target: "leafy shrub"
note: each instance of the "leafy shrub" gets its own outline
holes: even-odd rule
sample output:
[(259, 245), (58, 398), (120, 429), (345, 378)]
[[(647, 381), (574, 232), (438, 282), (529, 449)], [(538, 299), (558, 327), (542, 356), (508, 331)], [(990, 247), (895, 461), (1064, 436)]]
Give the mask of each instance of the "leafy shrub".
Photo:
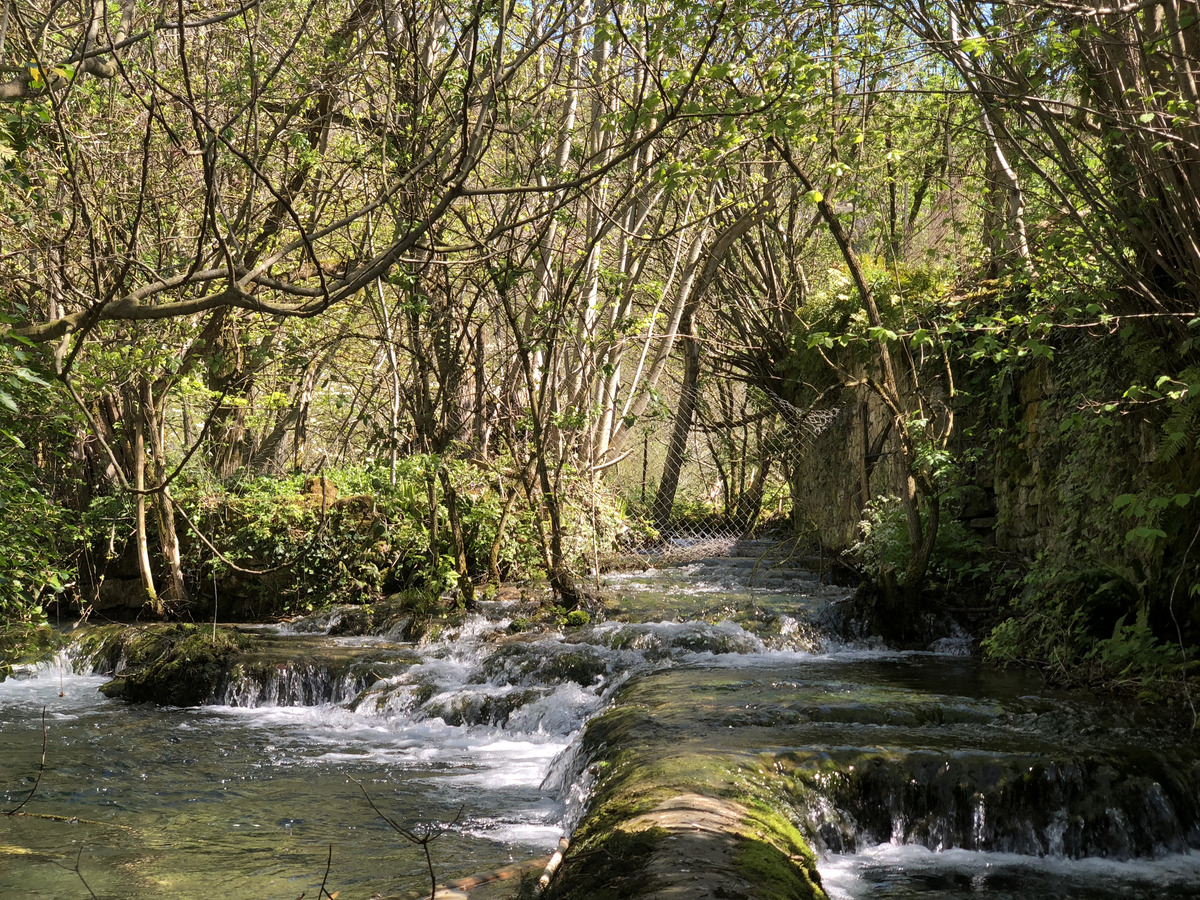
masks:
[(26, 622), (41, 619), (43, 602), (64, 591), (75, 575), (74, 559), (78, 528), (73, 513), (54, 500), (51, 489), (55, 462), (66, 454), (62, 446), (70, 439), (69, 422), (53, 414), (56, 404), (54, 386), (37, 371), (37, 357), (24, 347), (0, 343), (0, 620)]
[[(487, 576), (492, 546), (499, 540), (498, 564), (502, 578), (528, 578), (538, 567), (535, 541), (519, 539), (535, 531), (528, 511), (518, 508), (511, 513), (502, 535), (499, 528), (505, 502), (493, 475), (468, 462), (415, 454), (400, 461), (394, 485), (387, 469), (354, 467), (325, 473), (331, 488), (322, 499), (319, 483), (306, 482), (305, 477), (242, 477), (226, 485), (192, 484), (179, 491), (179, 498), (203, 532), (241, 568), (278, 571), (250, 588), (265, 597), (286, 598), (283, 611), (305, 611), (331, 602), (361, 602), (391, 591), (413, 588), (438, 594), (456, 586), (458, 577), (447, 499), (437, 469), (444, 466), (453, 487), (471, 576), (480, 579)], [(212, 565), (211, 553), (200, 541), (188, 541), (186, 568), (195, 574)], [(229, 571), (218, 561), (218, 573)]]
[[(860, 526), (860, 538), (847, 552), (848, 559), (861, 571), (873, 576), (890, 565), (898, 575), (904, 572), (911, 551), (905, 514), (899, 499), (894, 496), (883, 496), (870, 502)], [(942, 514), (927, 577), (932, 585), (942, 590), (948, 590), (970, 582), (990, 571), (991, 567), (984, 557), (980, 540), (960, 522), (948, 515)]]
[(982, 644), (985, 653), (996, 662), (1038, 663), (1057, 682), (1067, 684), (1105, 684), (1136, 689), (1145, 699), (1162, 699), (1165, 682), (1188, 675), (1187, 654), (1177, 643), (1162, 640), (1150, 627), (1147, 605), (1140, 599), (1135, 585), (1113, 571), (1067, 569), (1051, 572), (1036, 566), (1026, 577), (1024, 589), (1011, 605), (1012, 615), (996, 626)]

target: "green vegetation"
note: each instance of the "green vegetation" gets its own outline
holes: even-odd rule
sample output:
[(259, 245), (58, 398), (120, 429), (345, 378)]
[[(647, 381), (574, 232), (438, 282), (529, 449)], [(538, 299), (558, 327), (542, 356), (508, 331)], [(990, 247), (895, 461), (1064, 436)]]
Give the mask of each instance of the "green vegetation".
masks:
[(1159, 0), (1128, 10), (982, 2), (650, 4), (570, 6), (376, 3), (258, 4), (212, 23), (188, 4), (169, 53), (157, 12), (129, 0), (76, 8), (15, 2), (0, 50), (0, 619), (36, 623), (47, 611), (168, 619), (288, 615), (411, 589), (463, 607), (500, 580), (545, 580), (550, 614), (568, 628), (587, 623), (589, 574), (622, 549), (659, 544), (688, 527), (785, 528), (839, 556), (868, 583), (874, 619), (919, 638), (915, 623), (956, 606), (996, 659), (1034, 661), (1064, 680), (1119, 682), (1156, 695), (1191, 675), (1200, 631), (1200, 402), (1200, 257), (1190, 236), (1200, 232), (1200, 85), (1177, 57), (1200, 43), (1200, 23), (1184, 0)]
[[(452, 591), (460, 605), (471, 601), (474, 590), (460, 590), (460, 559), (468, 582), (533, 579), (541, 570), (536, 545), (523, 537), (535, 530), (527, 509), (504, 511), (496, 474), (460, 460), (445, 464), (430, 456), (411, 456), (399, 462), (394, 485), (385, 471), (360, 469), (330, 470), (318, 478), (260, 476), (235, 480), (226, 485), (190, 483), (179, 490), (179, 505), (208, 543), (193, 539), (185, 544), (185, 566), (191, 573), (212, 575), (215, 548), (231, 548), (214, 563), (218, 585), (264, 616), (309, 611), (332, 603), (363, 602), (408, 589), (435, 596)], [(450, 492), (444, 490), (436, 472), (445, 465)], [(198, 578), (191, 591), (199, 598), (205, 593)], [(451, 525), (450, 503), (454, 504), (457, 529)]]

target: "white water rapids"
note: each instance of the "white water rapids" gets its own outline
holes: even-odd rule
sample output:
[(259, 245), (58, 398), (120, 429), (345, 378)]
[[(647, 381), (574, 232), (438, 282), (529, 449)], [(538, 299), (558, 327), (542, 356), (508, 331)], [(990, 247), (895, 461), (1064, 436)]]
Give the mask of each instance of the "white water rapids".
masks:
[[(436, 640), (413, 646), (383, 636), (327, 637), (301, 631), (276, 634), (270, 659), (230, 680), (208, 706), (162, 710), (107, 700), (95, 690), (107, 677), (76, 673), (67, 659), (27, 670), (0, 684), (0, 809), (12, 809), (32, 790), (41, 752), (43, 706), (46, 711), (46, 769), (24, 817), (0, 817), (0, 897), (57, 898), (104, 897), (253, 898), (315, 896), (324, 877), (347, 900), (429, 889), (423, 855), (380, 823), (351, 779), (362, 783), (380, 808), (409, 828), (454, 823), (433, 845), (438, 879), (445, 881), (546, 854), (576, 819), (587, 790), (586, 762), (575, 753), (584, 722), (603, 708), (626, 679), (673, 671), (686, 692), (690, 672), (775, 692), (731, 702), (730, 710), (785, 729), (790, 741), (828, 741), (810, 752), (963, 739), (969, 748), (1023, 742), (1020, 752), (1045, 753), (1050, 716), (1073, 722), (1074, 707), (1056, 699), (1030, 699), (1029, 684), (978, 681), (977, 665), (962, 658), (965, 636), (951, 636), (924, 653), (898, 653), (873, 642), (834, 638), (827, 626), (844, 592), (796, 570), (771, 569), (737, 558), (609, 579), (614, 618), (589, 628), (508, 635), (510, 610), (496, 603)], [(915, 812), (893, 797), (898, 830), (873, 844), (871, 829), (844, 810), (812, 811), (810, 821), (854, 846), (827, 846), (820, 868), (832, 898), (1088, 898), (1200, 896), (1200, 859), (1189, 850), (1123, 860), (1071, 859), (1066, 852), (1041, 858), (949, 845), (933, 853), (907, 821)], [(497, 898), (515, 894), (512, 883), (482, 886), (472, 897)], [(891, 689), (892, 672), (912, 681)]]

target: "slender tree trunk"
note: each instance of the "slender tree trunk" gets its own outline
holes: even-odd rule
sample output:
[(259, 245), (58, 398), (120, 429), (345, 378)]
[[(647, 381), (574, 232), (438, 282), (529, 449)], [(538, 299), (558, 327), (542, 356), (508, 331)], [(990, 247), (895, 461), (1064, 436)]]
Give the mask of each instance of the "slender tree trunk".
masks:
[[(545, 371), (535, 371), (535, 352), (525, 340), (519, 317), (506, 290), (502, 288), (497, 291), (504, 312), (517, 344), (518, 358), (529, 399), (530, 413), (528, 427), (532, 445), (532, 460), (538, 485), (541, 490), (540, 502), (549, 524), (549, 535), (543, 534), (543, 547), (547, 551), (548, 577), (553, 590), (567, 608), (578, 607), (586, 598), (586, 594), (578, 586), (568, 564), (563, 543), (563, 527), (560, 503), (555, 486), (562, 464), (562, 453), (557, 452), (551, 457), (546, 426), (545, 406), (540, 399), (549, 373)], [(532, 503), (533, 493), (531, 484), (528, 491)], [(551, 477), (551, 466), (555, 467), (555, 479)]]
[(695, 315), (699, 301), (716, 275), (720, 263), (734, 243), (760, 220), (768, 210), (770, 204), (763, 202), (743, 214), (721, 233), (710, 249), (702, 271), (694, 287), (688, 292), (686, 304), (681, 314), (679, 330), (684, 347), (685, 365), (679, 405), (662, 477), (652, 510), (655, 526), (660, 532), (669, 522), (686, 450), (686, 441), (691, 428), (697, 397), (700, 346), (695, 327)]
[(438, 476), (446, 502), (454, 549), (459, 588), (463, 603), (468, 609), (474, 606), (474, 587), (470, 574), (463, 531), (458, 506), (458, 494), (445, 467), (438, 465)]
[(140, 579), (149, 603), (156, 615), (162, 615), (164, 610), (155, 586), (149, 553), (146, 520), (145, 472), (146, 464), (144, 420), (131, 393), (127, 391), (125, 399), (126, 422), (132, 424), (133, 432), (131, 447), (131, 464), (135, 497), (136, 552)]
[(170, 491), (170, 486), (166, 484), (167, 476), (164, 429), (154, 402), (151, 387), (148, 381), (143, 380), (141, 387), (141, 405), (145, 424), (150, 440), (150, 449), (154, 467), (155, 480), (161, 487), (155, 499), (161, 551), (168, 568), (168, 584), (161, 600), (183, 603), (188, 599), (182, 568), (181, 552)]
[(489, 558), (489, 576), (497, 585), (502, 579), (499, 563), (499, 559), (508, 522), (518, 496), (516, 490), (510, 490), (503, 507), (500, 518), (497, 524), (496, 536), (490, 549)]
[(661, 532), (669, 525), (682, 468), (686, 455), (686, 442), (692, 426), (697, 398), (700, 363), (700, 348), (698, 339), (694, 332), (694, 322), (690, 315), (682, 338), (685, 361), (683, 380), (671, 438), (658, 490), (652, 510), (655, 528)]
[(750, 532), (754, 526), (761, 512), (762, 500), (772, 463), (771, 457), (763, 454), (760, 447), (760, 463), (747, 490), (739, 495), (736, 506), (734, 520), (737, 528), (744, 533)]
[[(887, 598), (896, 613), (911, 613), (917, 607), (939, 526), (939, 502), (934, 489), (922, 491), (917, 479), (917, 440), (909, 424), (894, 363), (887, 341), (881, 338), (875, 342), (880, 374), (879, 380), (870, 379), (867, 383), (890, 411), (904, 468), (905, 484), (901, 500), (905, 515), (910, 549), (902, 595), (889, 589), (890, 573), (880, 573)], [(869, 323), (874, 328), (883, 329), (883, 322), (874, 293), (864, 273), (858, 257), (829, 199), (816, 192), (811, 181), (796, 162), (789, 149), (774, 136), (770, 140), (804, 188), (822, 198), (817, 201), (818, 209), (838, 247), (863, 302)], [(927, 508), (927, 520), (922, 522), (920, 508), (924, 492)]]

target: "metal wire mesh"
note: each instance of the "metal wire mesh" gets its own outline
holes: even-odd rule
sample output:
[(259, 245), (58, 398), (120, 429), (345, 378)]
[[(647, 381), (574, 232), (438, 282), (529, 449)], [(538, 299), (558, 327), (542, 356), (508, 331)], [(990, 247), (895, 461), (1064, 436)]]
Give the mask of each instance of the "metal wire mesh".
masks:
[[(697, 390), (695, 413), (685, 441), (672, 440), (676, 421), (666, 416), (641, 428), (641, 446), (609, 481), (625, 499), (628, 507), (646, 526), (631, 532), (604, 564), (607, 569), (682, 564), (710, 557), (734, 554), (740, 542), (787, 521), (790, 511), (790, 495), (794, 466), (812, 446), (813, 441), (842, 415), (842, 408), (804, 409), (770, 392), (728, 381), (710, 383)], [(671, 497), (661, 496), (673, 466), (677, 471), (677, 486)]]

